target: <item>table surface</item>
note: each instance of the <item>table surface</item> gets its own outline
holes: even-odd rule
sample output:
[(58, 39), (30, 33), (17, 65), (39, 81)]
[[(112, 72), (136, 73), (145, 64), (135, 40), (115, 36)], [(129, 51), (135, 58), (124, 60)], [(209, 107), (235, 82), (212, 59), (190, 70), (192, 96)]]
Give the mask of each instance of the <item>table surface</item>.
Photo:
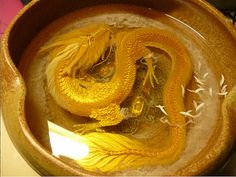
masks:
[(1, 162), (1, 176), (39, 176), (27, 163), (21, 156), (17, 151), (10, 139), (8, 135), (4, 124), (2, 118), (1, 119)]

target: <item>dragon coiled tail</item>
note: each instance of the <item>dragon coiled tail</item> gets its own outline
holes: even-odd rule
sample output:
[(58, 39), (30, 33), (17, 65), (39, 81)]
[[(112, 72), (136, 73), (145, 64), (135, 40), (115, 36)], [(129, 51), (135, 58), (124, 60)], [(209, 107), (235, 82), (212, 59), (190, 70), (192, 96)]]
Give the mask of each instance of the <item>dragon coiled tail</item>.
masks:
[(163, 165), (168, 164), (174, 161), (178, 158), (181, 149), (171, 149), (159, 151), (149, 148), (145, 147), (145, 145), (138, 141), (127, 137), (122, 135), (111, 133), (100, 133), (94, 132), (82, 136), (84, 139), (79, 141), (83, 143), (88, 147), (89, 151), (87, 156), (77, 160), (77, 163), (83, 168), (89, 171), (98, 172), (104, 172), (102, 173), (121, 171), (127, 169), (139, 168), (145, 165)]
[[(74, 55), (72, 61), (69, 60), (70, 54), (66, 55), (67, 59), (60, 57), (64, 54), (59, 55), (54, 50), (53, 54), (56, 58), (49, 65), (47, 72), (48, 85), (51, 93), (60, 106), (68, 110), (73, 113), (78, 111), (78, 115), (85, 110), (90, 113), (95, 112), (94, 116), (86, 115), (102, 122), (105, 126), (119, 124), (123, 117), (116, 116), (121, 119), (120, 121), (112, 120), (115, 116), (109, 117), (107, 120), (103, 113), (97, 118), (97, 112), (103, 110), (111, 110), (100, 106), (113, 99), (109, 105), (114, 105), (116, 109), (122, 100), (124, 100), (129, 93), (133, 83), (134, 83), (136, 66), (135, 63), (140, 58), (145, 57), (151, 52), (148, 47), (158, 48), (164, 51), (170, 56), (172, 63), (170, 74), (164, 88), (163, 99), (164, 104), (170, 123), (177, 126), (169, 127), (169, 144), (161, 149), (154, 149), (138, 141), (122, 135), (111, 133), (94, 132), (82, 135), (80, 141), (88, 147), (89, 151), (85, 157), (77, 160), (77, 163), (83, 168), (89, 171), (98, 172), (112, 172), (130, 168), (137, 168), (146, 165), (150, 165), (167, 164), (172, 163), (178, 159), (185, 146), (186, 136), (185, 117), (179, 113), (185, 109), (182, 93), (182, 87), (186, 87), (192, 76), (192, 67), (191, 60), (185, 48), (182, 44), (175, 36), (168, 32), (162, 30), (151, 28), (140, 28), (127, 33), (123, 33), (119, 41), (119, 45), (116, 54), (115, 64), (117, 65), (112, 79), (108, 83), (85, 82), (79, 81), (75, 78), (70, 78), (60, 73), (68, 70), (63, 70), (65, 63), (70, 67), (75, 65), (76, 69), (81, 69), (85, 65), (79, 63), (84, 62), (84, 64), (89, 63), (87, 60), (78, 61), (89, 53), (86, 52), (77, 59)], [(104, 33), (102, 26), (100, 31), (95, 29), (97, 38), (102, 40), (103, 36), (108, 42), (109, 36), (106, 29)], [(60, 39), (50, 46), (53, 48), (58, 45), (60, 51), (65, 39), (67, 48), (70, 41), (67, 37)], [(74, 100), (60, 92), (70, 93), (70, 89), (74, 95)], [(98, 53), (94, 56), (97, 60), (104, 50), (97, 49)], [(61, 82), (65, 82), (65, 78), (68, 82), (64, 88), (60, 88)], [(152, 71), (149, 71), (150, 75), (146, 76), (156, 78)], [(93, 45), (88, 44), (87, 48), (96, 49)], [(85, 89), (80, 86), (81, 83), (87, 84)], [(77, 39), (76, 30), (73, 34)], [(93, 32), (92, 28), (86, 31)], [(95, 109), (95, 105), (99, 108), (98, 111)], [(106, 48), (105, 42), (102, 48)], [(75, 53), (72, 45), (71, 50)], [(78, 37), (79, 41), (84, 39)], [(85, 66), (89, 68), (91, 64)], [(68, 83), (73, 81), (73, 85)], [(93, 99), (98, 102), (93, 103)], [(70, 108), (75, 108), (72, 112)], [(43, 50), (48, 50), (49, 47)], [(58, 73), (59, 76), (54, 76)], [(82, 33), (78, 31), (79, 35)], [(100, 36), (97, 34), (101, 32)], [(82, 93), (75, 93), (77, 91)], [(79, 104), (74, 106), (77, 102)]]
[[(85, 169), (90, 171), (111, 172), (131, 168), (138, 168), (147, 165), (163, 165), (172, 163), (179, 159), (181, 153), (185, 147), (186, 135), (185, 117), (179, 113), (185, 109), (181, 88), (182, 87), (186, 87), (192, 76), (192, 67), (191, 60), (184, 46), (170, 33), (161, 30), (141, 28), (131, 32), (127, 38), (124, 38), (123, 43), (134, 40), (139, 41), (141, 46), (145, 47), (149, 46), (159, 48), (167, 52), (172, 60), (172, 65), (170, 74), (164, 88), (163, 99), (164, 105), (167, 112), (169, 120), (174, 126), (169, 128), (170, 133), (168, 146), (158, 149), (150, 147), (138, 141), (119, 134), (93, 132), (83, 136), (85, 141), (84, 142), (89, 148), (89, 154), (85, 157), (77, 161), (78, 164)], [(182, 68), (178, 69), (180, 65)]]

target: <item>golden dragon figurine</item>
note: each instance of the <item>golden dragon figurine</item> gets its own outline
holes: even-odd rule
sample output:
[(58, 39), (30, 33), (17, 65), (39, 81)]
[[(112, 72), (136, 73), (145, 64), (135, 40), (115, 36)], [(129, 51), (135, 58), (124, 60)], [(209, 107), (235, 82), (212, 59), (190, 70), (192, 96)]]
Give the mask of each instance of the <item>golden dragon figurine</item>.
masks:
[[(120, 105), (132, 90), (136, 75), (136, 61), (144, 57), (147, 65), (147, 72), (143, 83), (150, 82), (152, 86), (154, 82), (158, 83), (152, 67), (152, 53), (149, 47), (159, 48), (167, 53), (172, 60), (171, 71), (164, 88), (163, 101), (170, 123), (180, 126), (170, 127), (170, 143), (165, 149), (153, 149), (145, 145), (138, 141), (119, 134), (103, 132), (90, 132), (86, 134), (82, 134), (82, 140), (89, 148), (89, 154), (82, 159), (78, 160), (78, 164), (85, 169), (91, 171), (111, 172), (129, 168), (139, 167), (145, 165), (168, 164), (177, 160), (184, 148), (186, 135), (185, 117), (179, 113), (185, 109), (182, 93), (182, 87), (186, 87), (192, 76), (192, 67), (191, 60), (185, 48), (174, 35), (166, 31), (154, 28), (139, 28), (128, 31), (115, 33), (113, 28), (105, 24), (97, 24), (72, 30), (55, 38), (53, 42), (41, 48), (41, 52), (48, 52), (50, 60), (46, 70), (46, 74), (49, 91), (58, 104), (63, 108), (74, 114), (82, 116), (87, 116), (98, 121), (94, 123), (80, 125), (79, 130), (84, 128), (84, 132), (97, 129), (101, 127), (119, 124), (125, 117), (120, 110)], [(106, 61), (105, 53), (110, 53), (114, 45), (116, 49), (115, 54), (115, 71), (111, 79), (106, 82), (100, 82), (86, 74), (88, 70), (102, 58), (102, 62)], [(134, 114), (139, 114), (139, 110), (134, 110)]]

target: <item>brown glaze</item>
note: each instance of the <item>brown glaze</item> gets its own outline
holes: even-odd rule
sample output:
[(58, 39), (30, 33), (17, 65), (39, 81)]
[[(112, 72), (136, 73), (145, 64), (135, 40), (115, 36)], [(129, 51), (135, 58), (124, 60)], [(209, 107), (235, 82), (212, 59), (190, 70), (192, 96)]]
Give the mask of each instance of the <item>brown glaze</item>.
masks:
[[(25, 49), (37, 34), (50, 23), (56, 19), (74, 10), (89, 7), (93, 12), (93, 6), (97, 5), (108, 4), (107, 0), (91, 1), (72, 1), (69, 3), (65, 0), (58, 0), (57, 2), (44, 0), (35, 0), (25, 7), (18, 15), (9, 26), (4, 35), (2, 41), (0, 66), (1, 88), (1, 102), (3, 118), (8, 132), (13, 142), (19, 151), (33, 167), (38, 172), (43, 175), (94, 175), (89, 173), (68, 164), (54, 157), (49, 150), (44, 147), (36, 137), (35, 133), (31, 130), (29, 125), (32, 120), (27, 120), (26, 114), (24, 109), (26, 90), (24, 81), (16, 66), (20, 63), (20, 59), (23, 54)], [(235, 89), (236, 79), (236, 62), (235, 58), (236, 54), (236, 33), (235, 29), (226, 19), (223, 15), (207, 3), (200, 0), (192, 0), (187, 2), (182, 5), (176, 1), (166, 1), (162, 0), (158, 1), (153, 0), (145, 1), (138, 1), (132, 0), (127, 4), (133, 4), (152, 8), (169, 14), (179, 19), (194, 28), (206, 38), (209, 47), (215, 55), (215, 59), (208, 62), (213, 66), (215, 74), (219, 79), (222, 72), (227, 80), (228, 89), (232, 91), (224, 102), (224, 106), (222, 111), (222, 115), (216, 127), (214, 135), (209, 142), (207, 147), (204, 148), (192, 162), (178, 172), (178, 175), (193, 175), (206, 174), (217, 166), (223, 160), (233, 144), (235, 137), (235, 131), (236, 123), (235, 119), (236, 107)], [(112, 3), (127, 3), (125, 0), (113, 0)], [(52, 34), (49, 32), (44, 40), (40, 40), (38, 46)], [(29, 62), (25, 61), (20, 66), (26, 67)], [(65, 20), (68, 24), (73, 17)], [(58, 25), (55, 29), (59, 29), (62, 26)], [(148, 17), (151, 14), (141, 14)], [(31, 50), (38, 50), (36, 46)], [(105, 12), (114, 10), (111, 8)], [(127, 8), (122, 10), (131, 10)], [(80, 18), (84, 17), (81, 14)]]

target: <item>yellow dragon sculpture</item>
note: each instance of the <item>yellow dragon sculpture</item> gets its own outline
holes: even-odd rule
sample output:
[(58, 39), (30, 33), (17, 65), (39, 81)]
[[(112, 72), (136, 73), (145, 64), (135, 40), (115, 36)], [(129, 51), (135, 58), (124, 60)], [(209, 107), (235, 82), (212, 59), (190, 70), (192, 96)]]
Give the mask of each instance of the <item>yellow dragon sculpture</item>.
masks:
[[(144, 165), (169, 164), (177, 160), (184, 148), (186, 135), (185, 117), (179, 113), (185, 109), (182, 93), (182, 87), (186, 87), (192, 76), (192, 67), (191, 60), (185, 48), (174, 35), (166, 31), (154, 28), (139, 28), (120, 32), (108, 25), (104, 24), (94, 24), (86, 27), (75, 29), (57, 37), (49, 44), (41, 48), (41, 52), (48, 52), (50, 60), (46, 70), (47, 83), (50, 93), (58, 104), (67, 111), (80, 116), (87, 116), (98, 121), (94, 123), (79, 125), (79, 131), (83, 132), (82, 136), (82, 140), (89, 148), (89, 154), (82, 159), (78, 160), (78, 164), (85, 169), (94, 172), (98, 170), (102, 172), (110, 172), (122, 170), (128, 168), (133, 168), (140, 167)], [(163, 101), (170, 123), (178, 126), (169, 127), (170, 131), (170, 143), (165, 149), (154, 149), (138, 141), (119, 134), (95, 131), (91, 132), (90, 130), (97, 130), (101, 127), (115, 125), (119, 124), (124, 118), (119, 106), (130, 93), (134, 84), (136, 75), (136, 61), (142, 58), (145, 59), (147, 66), (147, 72), (143, 84), (150, 83), (153, 87), (154, 81), (158, 84), (152, 65), (152, 61), (153, 55), (149, 47), (159, 48), (167, 53), (170, 57), (172, 61), (171, 71), (165, 84), (163, 96)], [(110, 53), (113, 47), (116, 47), (115, 56), (115, 71), (111, 79), (106, 82), (99, 82), (86, 73), (93, 65), (106, 60), (105, 53)], [(138, 109), (133, 112), (139, 114)]]

